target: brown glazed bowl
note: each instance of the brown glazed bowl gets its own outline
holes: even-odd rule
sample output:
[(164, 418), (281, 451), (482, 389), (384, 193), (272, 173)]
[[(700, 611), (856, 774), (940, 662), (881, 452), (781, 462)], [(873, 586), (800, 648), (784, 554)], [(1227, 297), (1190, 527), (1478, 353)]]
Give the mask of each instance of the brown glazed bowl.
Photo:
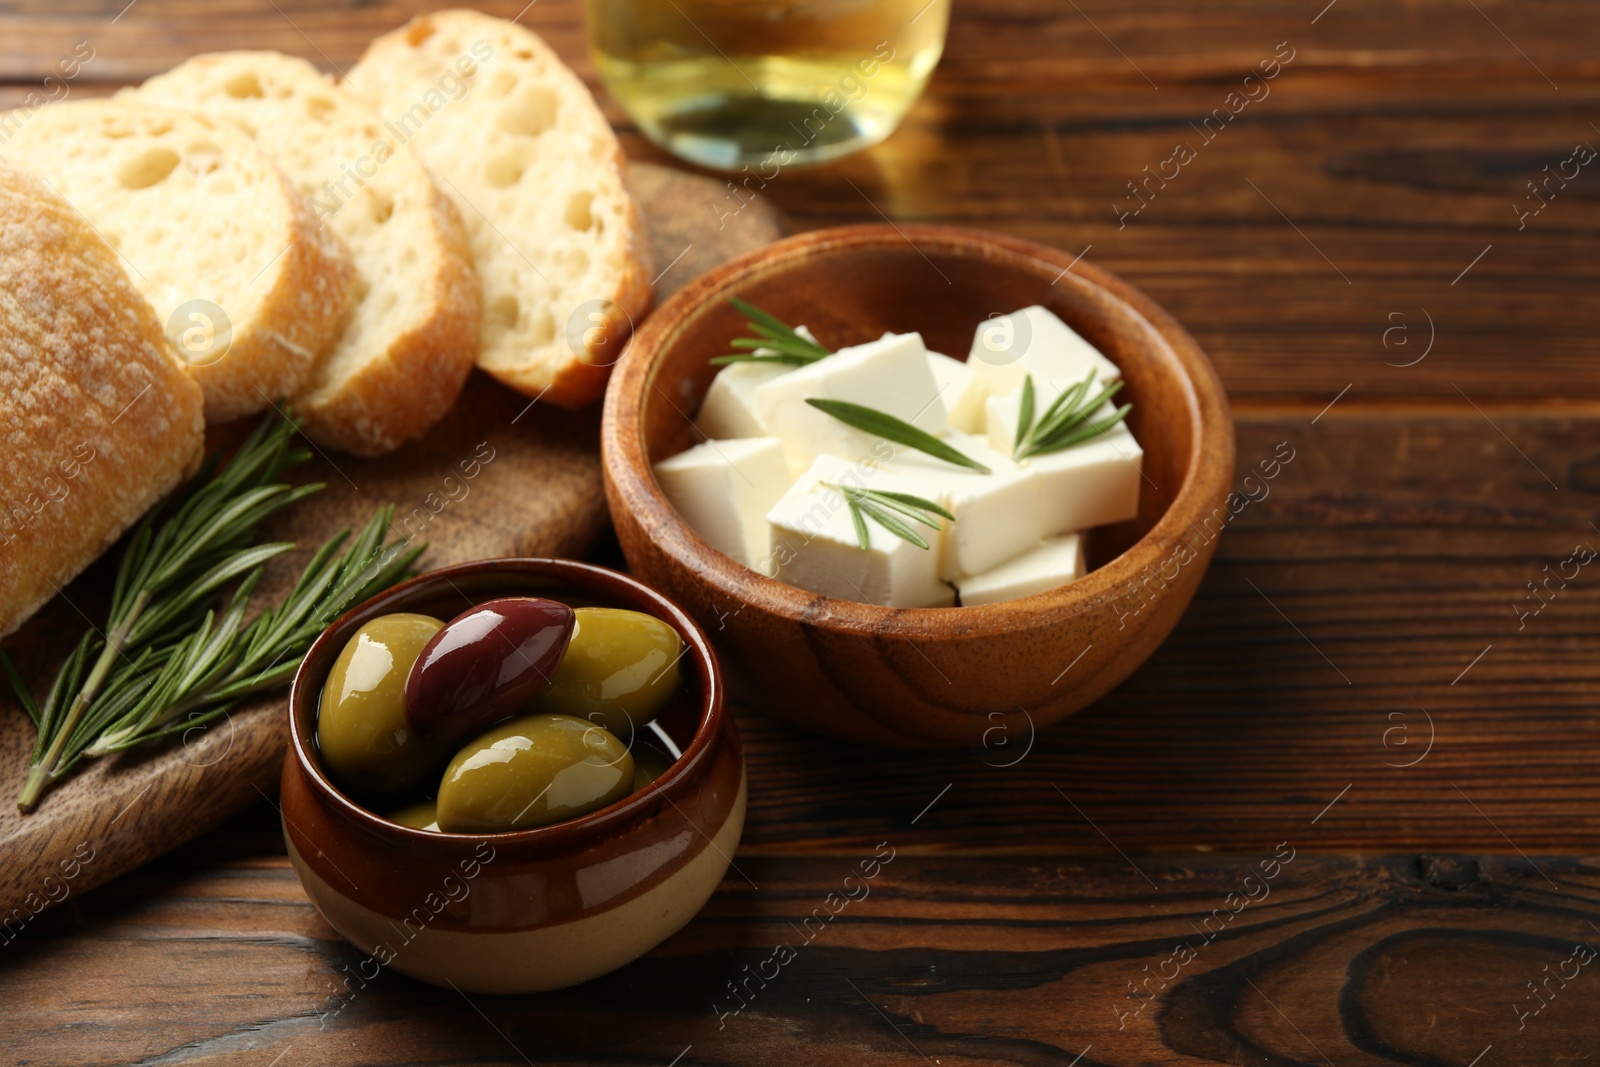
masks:
[[(952, 747), (981, 744), (1048, 726), (1101, 697), (1135, 670), (1171, 631), (1199, 585), (1225, 522), (1236, 447), (1226, 396), (1211, 365), (1191, 336), (1149, 298), (1114, 275), (1057, 250), (1008, 237), (941, 225), (857, 226), (808, 233), (769, 245), (704, 274), (668, 299), (636, 332), (615, 369), (603, 412), (602, 449), (609, 508), (631, 571), (682, 604), (712, 632), (730, 667), (753, 683), (759, 704), (797, 725), (847, 740), (890, 747)], [(1064, 587), (1006, 603), (954, 608), (894, 609), (824, 597), (763, 576), (713, 549), (678, 517), (654, 478), (653, 464), (693, 444), (692, 417), (718, 368), (707, 362), (747, 330), (728, 297), (739, 296), (793, 324), (806, 324), (831, 348), (862, 343), (889, 331), (919, 331), (930, 349), (965, 359), (976, 327), (986, 318), (1036, 304), (1045, 305), (1120, 366), (1126, 385), (1118, 400), (1134, 404), (1127, 423), (1144, 450), (1144, 483), (1138, 518), (1093, 531), (1088, 540), (1090, 574)]]
[[(368, 958), (347, 971), (342, 1001), (385, 965), (432, 984), (488, 993), (535, 992), (583, 982), (620, 967), (666, 939), (693, 918), (719, 883), (741, 838), (746, 802), (743, 754), (732, 718), (724, 709), (724, 685), (715, 653), (700, 626), (669, 600), (624, 574), (578, 562), (554, 559), (500, 559), (452, 566), (419, 576), (363, 603), (334, 623), (312, 646), (296, 674), (289, 699), (290, 744), (281, 779), (281, 811), (289, 855), (308, 894), (327, 920)], [(378, 615), (417, 611), (448, 619), (482, 601), (509, 595), (545, 595), (578, 606), (613, 606), (645, 612), (672, 624), (684, 640), (684, 692), (656, 719), (684, 754), (649, 787), (581, 818), (528, 830), (474, 835), (425, 831), (391, 823), (344, 796), (322, 771), (316, 754), (315, 728), (320, 694), (335, 657), (358, 628)]]

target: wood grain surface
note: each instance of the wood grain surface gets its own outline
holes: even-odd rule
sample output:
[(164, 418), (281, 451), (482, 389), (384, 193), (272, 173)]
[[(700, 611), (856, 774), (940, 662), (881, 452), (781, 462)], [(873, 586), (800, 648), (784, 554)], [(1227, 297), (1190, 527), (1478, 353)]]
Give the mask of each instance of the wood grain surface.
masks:
[[(1456, 854), (1320, 855), (1310, 817), (1260, 854), (1089, 858), (1042, 852), (1019, 858), (929, 853), (917, 844), (940, 836), (938, 806), (913, 827), (904, 821), (864, 849), (803, 856), (744, 855), (699, 919), (640, 962), (582, 987), (533, 997), (463, 996), (385, 972), (364, 985), (347, 982), (361, 958), (325, 924), (277, 854), (272, 813), (249, 817), (264, 847), (214, 839), (101, 889), (89, 901), (46, 915), (0, 969), (5, 1024), (21, 1062), (281, 1064), (820, 1064), (1118, 1065), (1189, 1064), (1356, 1065), (1501, 1063), (1547, 1067), (1591, 1062), (1600, 984), (1573, 948), (1600, 943), (1591, 923), (1600, 893), (1600, 870), (1577, 860), (1541, 859), (1538, 873), (1517, 856)], [(843, 892), (861, 858), (893, 854), (875, 878)]]
[[(1222, 0), (956, 0), (949, 47), (927, 93), (888, 142), (829, 168), (785, 171), (760, 191), (800, 228), (888, 218), (978, 225), (1049, 243), (1116, 271), (1155, 297), (1199, 339), (1221, 372), (1238, 420), (1240, 489), (1258, 496), (1229, 529), (1192, 609), (1163, 650), (1117, 692), (1049, 732), (944, 754), (883, 754), (810, 739), (763, 716), (760, 693), (741, 694), (752, 808), (737, 866), (701, 918), (648, 958), (592, 986), (540, 998), (463, 998), (384, 974), (330, 1016), (353, 954), (313, 912), (285, 862), (275, 814), (265, 801), (168, 857), (66, 902), (0, 949), (0, 1045), (24, 1062), (277, 1065), (398, 1062), (516, 1064), (1300, 1064), (1511, 1067), (1593, 1063), (1600, 1017), (1595, 968), (1572, 963), (1577, 942), (1600, 947), (1600, 784), (1600, 570), (1543, 585), (1580, 542), (1600, 549), (1600, 175), (1588, 167), (1518, 229), (1527, 186), (1585, 142), (1600, 147), (1600, 11), (1577, 0), (1514, 4), (1499, 0)], [(15, 0), (0, 11), (0, 105), (20, 102), (79, 39), (97, 49), (71, 92), (100, 95), (206, 48), (273, 46), (339, 69), (422, 5), (380, 2)], [(1282, 41), (1296, 52), (1279, 77), (1134, 217), (1128, 182), (1142, 180)], [(900, 850), (864, 900), (850, 904), (764, 988), (750, 978), (880, 841)], [(1179, 939), (1190, 939), (1283, 841), (1297, 857), (1168, 983)], [(539, 0), (520, 15), (593, 84), (576, 0)], [(1271, 483), (1241, 481), (1281, 441), (1296, 455)], [(601, 93), (633, 158), (665, 162)], [(725, 190), (673, 216), (716, 218), (735, 204)], [(750, 982), (746, 1008), (732, 1011), (731, 982)]]

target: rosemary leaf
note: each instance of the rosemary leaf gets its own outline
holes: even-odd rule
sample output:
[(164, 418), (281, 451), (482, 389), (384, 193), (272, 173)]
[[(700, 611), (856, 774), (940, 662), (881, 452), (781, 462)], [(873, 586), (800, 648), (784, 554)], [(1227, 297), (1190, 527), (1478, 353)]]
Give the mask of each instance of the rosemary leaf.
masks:
[(1121, 381), (1110, 384), (1092, 396), (1087, 395), (1097, 379), (1094, 371), (1059, 395), (1035, 425), (1033, 414), (1034, 404), (1031, 376), (1025, 378), (1018, 414), (1018, 425), (1012, 457), (1020, 460), (1036, 455), (1058, 452), (1100, 436), (1124, 420), (1132, 405), (1128, 403), (1102, 419), (1091, 421), (1094, 414), (1123, 387)]
[(865, 515), (893, 534), (925, 550), (930, 548), (929, 544), (911, 527), (894, 514), (863, 498), (855, 502), (855, 506)]
[(1071, 411), (1063, 410), (1047, 423), (1042, 422), (1035, 436), (1035, 440), (1045, 440), (1056, 436), (1073, 425), (1086, 420), (1099, 410), (1103, 403), (1120, 391), (1123, 383), (1119, 381), (1108, 386), (1092, 397), (1086, 400), (1080, 400)]
[(815, 343), (808, 341), (795, 332), (793, 328), (762, 309), (737, 297), (732, 297), (729, 302), (745, 316), (753, 327), (764, 327), (770, 336), (791, 338), (810, 345), (822, 355), (828, 355), (828, 351)]
[(36, 761), (44, 751), (45, 739), (57, 731), (67, 703), (80, 684), (90, 656), (97, 655), (102, 643), (94, 631), (86, 632), (59, 672), (46, 698), (41, 717), (42, 723), (32, 759)]
[(1013, 443), (1013, 456), (1020, 450), (1033, 424), (1035, 397), (1031, 374), (1025, 376), (1023, 385), (1016, 431)]
[(748, 353), (740, 352), (715, 357), (710, 361), (714, 366), (745, 362), (804, 366), (831, 355), (830, 350), (804, 337), (771, 314), (738, 298), (730, 298), (730, 303), (747, 317), (747, 326), (756, 337), (734, 339), (731, 343), (731, 347), (754, 350)]
[(1121, 422), (1131, 409), (1132, 404), (1124, 404), (1112, 414), (1101, 420), (1083, 425), (1077, 429), (1046, 441), (1035, 444), (1025, 455), (1029, 456), (1058, 452), (1101, 436)]
[(148, 635), (167, 632), (219, 588), (257, 568), (268, 560), (293, 548), (293, 543), (268, 543), (230, 554), (200, 574), (190, 583), (145, 611), (137, 623), (130, 631), (130, 644), (137, 644)]
[(935, 502), (911, 494), (881, 490), (863, 490), (874, 502), (901, 512), (925, 525), (938, 526), (922, 517), (924, 513), (931, 513), (954, 522), (955, 516)]
[(870, 538), (865, 519), (870, 518), (889, 532), (925, 550), (931, 547), (901, 516), (934, 529), (940, 529), (939, 517), (953, 520), (954, 516), (937, 503), (911, 494), (876, 490), (830, 483), (820, 483), (823, 487), (837, 491), (844, 497), (851, 514), (859, 546), (864, 550), (870, 548)]
[(730, 342), (731, 347), (751, 350), (754, 355), (783, 355), (810, 363), (822, 358), (815, 355), (815, 346), (803, 341), (797, 342), (784, 339), (754, 338), (740, 338)]
[[(246, 605), (266, 562), (292, 545), (255, 543), (257, 528), (266, 518), (323, 488), (317, 484), (291, 487), (279, 479), (311, 454), (294, 444), (297, 421), (274, 414), (263, 418), (225, 464), (213, 455), (175, 499), (149, 513), (128, 541), (113, 587), (110, 610), (103, 625), (86, 632), (56, 674), (43, 704), (36, 707), (14, 668), (3, 672), (37, 726), (38, 734), (18, 806), (31, 811), (44, 791), (85, 755), (107, 751), (153, 736), (149, 727), (167, 723), (176, 698), (232, 699), (254, 687), (281, 683), (315, 633), (318, 609), (346, 604), (378, 581), (389, 582), (415, 558), (416, 551), (377, 549), (383, 528), (363, 540), (361, 558), (333, 560), (326, 550), (313, 561), (328, 572), (320, 584), (302, 582), (292, 618), (270, 612), (243, 628)], [(229, 607), (218, 618), (210, 603), (221, 589), (237, 582)]]
[(1086, 377), (1076, 383), (1058, 397), (1046, 411), (1039, 421), (1043, 424), (1053, 421), (1062, 410), (1075, 408), (1078, 402), (1092, 385), (1094, 380), (1094, 374), (1092, 370)]
[(198, 629), (182, 642), (138, 700), (122, 710), (81, 753), (89, 758), (111, 754), (209, 721), (248, 695), (284, 685), (317, 635), (351, 605), (385, 588), (406, 572), (423, 549), (400, 540), (384, 545), (383, 534), (392, 521), (393, 507), (380, 508), (343, 552), (338, 551), (350, 537), (348, 529), (334, 536), (319, 548), (282, 604), (264, 611), (248, 626), (243, 625), (251, 592), (260, 576), (259, 566), (239, 587), (220, 621), (208, 612)]
[(770, 337), (764, 335), (756, 337), (737, 338), (730, 342), (730, 346), (741, 349), (789, 351), (807, 358), (812, 358), (818, 346), (798, 335), (790, 337)]
[(849, 402), (822, 398), (807, 398), (806, 403), (855, 428), (890, 441), (904, 445), (947, 462), (986, 474), (992, 473), (990, 468), (967, 456), (947, 443), (913, 425), (890, 414), (868, 407)]
[(788, 355), (742, 354), (730, 354), (714, 357), (708, 361), (711, 365), (722, 366), (740, 363), (775, 364), (794, 366), (802, 366), (809, 365), (813, 360)]
[[(1028, 428), (1033, 438), (1037, 439), (1064, 419), (1070, 418), (1077, 409), (1079, 402), (1095, 379), (1095, 372), (1091, 371), (1087, 376), (1061, 393), (1039, 418), (1036, 424)], [(1019, 444), (1014, 450), (1014, 457), (1022, 450), (1023, 445)], [(1019, 433), (1024, 420), (1019, 417)]]
[(852, 519), (859, 546), (863, 551), (870, 549), (870, 533), (867, 527), (862, 510), (846, 495), (847, 506)]

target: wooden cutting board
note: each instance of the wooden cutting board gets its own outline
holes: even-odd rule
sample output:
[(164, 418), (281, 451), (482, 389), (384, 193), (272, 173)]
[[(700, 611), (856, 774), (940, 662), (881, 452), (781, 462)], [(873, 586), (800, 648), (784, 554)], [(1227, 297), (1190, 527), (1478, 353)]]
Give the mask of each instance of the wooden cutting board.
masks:
[[(474, 559), (516, 555), (579, 555), (603, 533), (607, 522), (598, 451), (599, 405), (577, 413), (533, 402), (475, 371), (453, 412), (421, 439), (388, 456), (367, 461), (337, 454), (318, 454), (291, 476), (297, 482), (321, 481), (327, 488), (273, 521), (263, 539), (294, 541), (298, 548), (273, 562), (255, 598), (259, 605), (284, 595), (315, 548), (338, 530), (359, 527), (383, 503), (396, 505), (398, 527), (430, 544), (420, 565), (429, 568)], [(0, 944), (9, 939), (32, 915), (166, 852), (264, 797), (273, 798), (287, 740), (283, 694), (250, 704), (176, 742), (86, 763), (48, 792), (34, 813), (21, 816), (12, 802), (23, 781), (35, 736), (32, 726), (6, 690), (0, 699)], [(751, 204), (727, 225), (718, 220), (724, 183), (648, 164), (633, 164), (629, 177), (650, 227), (658, 301), (701, 271), (783, 235), (782, 217), (763, 203)], [(38, 695), (91, 619), (103, 620), (120, 545), (89, 569), (4, 644)], [(242, 435), (246, 422), (208, 432), (208, 445), (224, 446)]]

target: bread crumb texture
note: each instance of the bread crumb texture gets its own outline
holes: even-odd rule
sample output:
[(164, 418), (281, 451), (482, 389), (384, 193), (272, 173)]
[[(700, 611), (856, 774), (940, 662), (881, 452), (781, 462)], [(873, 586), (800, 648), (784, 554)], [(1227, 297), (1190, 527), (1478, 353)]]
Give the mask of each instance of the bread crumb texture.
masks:
[(374, 41), (345, 83), (376, 106), (389, 131), (419, 154), (460, 210), (483, 291), (479, 366), (516, 389), (564, 406), (579, 406), (598, 397), (629, 329), (650, 307), (650, 265), (640, 214), (624, 184), (621, 146), (587, 89), (536, 34), (513, 23), (466, 10), (430, 14)]
[(198, 465), (203, 445), (202, 393), (171, 353), (153, 310), (123, 270), (117, 255), (67, 202), (34, 177), (0, 160), (0, 636), (10, 633)]
[(189, 108), (242, 129), (284, 172), (316, 217), (345, 243), (360, 277), (359, 297), (336, 340), (294, 400), (309, 435), (322, 444), (365, 455), (386, 453), (438, 421), (453, 404), (476, 358), (481, 303), (465, 230), (456, 209), (440, 191), (421, 161), (361, 98), (328, 78), (305, 60), (272, 52), (242, 51), (198, 56), (140, 86), (137, 97), (154, 103)]
[(31, 170), (64, 199), (116, 251), (133, 282), (154, 308), (158, 321), (177, 336), (188, 326), (195, 300), (221, 309), (231, 327), (231, 345), (186, 364), (203, 391), (208, 419), (224, 420), (268, 408), (275, 399), (298, 393), (310, 379), (319, 355), (336, 336), (357, 289), (357, 272), (340, 239), (319, 224), (288, 180), (240, 129), (199, 116), (121, 98), (62, 102), (33, 114), (0, 147), (0, 157)]

